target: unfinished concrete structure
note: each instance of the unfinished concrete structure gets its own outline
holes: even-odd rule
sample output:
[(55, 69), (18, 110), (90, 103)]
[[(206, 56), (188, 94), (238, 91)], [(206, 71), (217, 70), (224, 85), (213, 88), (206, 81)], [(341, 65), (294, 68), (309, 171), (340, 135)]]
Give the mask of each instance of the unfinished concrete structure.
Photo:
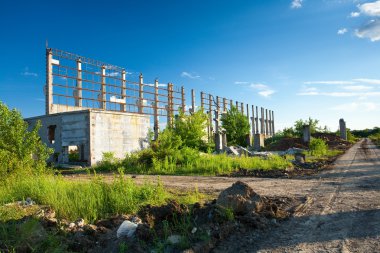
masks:
[[(42, 124), (40, 135), (43, 141), (50, 147), (54, 148), (55, 153), (50, 159), (55, 162), (64, 163), (69, 161), (69, 154), (72, 150), (76, 150), (79, 161), (85, 162), (89, 165), (93, 165), (102, 159), (103, 152), (113, 152), (116, 157), (124, 157), (126, 153), (142, 149), (147, 145), (148, 129), (153, 128), (155, 140), (157, 138), (161, 127), (173, 124), (174, 116), (181, 110), (186, 113), (193, 113), (196, 109), (196, 91), (191, 90), (191, 107), (187, 109), (185, 87), (175, 87), (172, 83), (161, 84), (155, 79), (153, 84), (144, 83), (144, 78), (141, 73), (137, 82), (127, 80), (127, 73), (125, 69), (106, 63), (63, 51), (58, 49), (46, 48), (46, 58), (45, 115), (26, 119), (32, 128), (39, 119)], [(208, 141), (215, 141), (217, 150), (223, 150), (227, 144), (225, 129), (221, 128), (220, 119), (222, 114), (227, 112), (234, 104), (233, 100), (200, 92), (200, 106), (208, 115)], [(261, 117), (259, 118), (257, 106), (250, 105), (235, 101), (235, 105), (242, 114), (247, 116), (251, 123), (252, 136), (259, 134), (260, 146), (263, 146), (263, 138), (274, 135), (274, 112), (261, 107)], [(247, 144), (251, 146), (251, 137), (247, 135)], [(252, 111), (250, 118), (249, 107)]]

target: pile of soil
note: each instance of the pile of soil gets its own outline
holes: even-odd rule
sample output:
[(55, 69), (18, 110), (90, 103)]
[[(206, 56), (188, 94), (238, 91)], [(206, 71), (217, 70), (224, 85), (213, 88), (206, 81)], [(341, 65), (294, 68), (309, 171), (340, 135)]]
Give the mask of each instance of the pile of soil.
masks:
[(285, 137), (276, 142), (272, 143), (265, 147), (265, 150), (270, 151), (285, 151), (289, 149), (290, 148), (295, 148), (306, 149), (308, 148), (307, 144), (305, 144), (301, 138), (297, 138)]
[[(202, 204), (198, 203), (188, 206), (180, 204), (173, 200), (162, 206), (152, 206), (148, 205), (141, 209), (136, 216), (120, 215), (98, 221), (93, 224), (86, 224), (82, 219), (72, 222), (56, 219), (54, 211), (44, 206), (37, 214), (23, 219), (19, 223), (21, 224), (29, 219), (38, 219), (41, 228), (45, 233), (60, 235), (61, 244), (66, 245), (66, 250), (74, 252), (152, 252), (152, 248), (157, 252), (209, 252), (223, 240), (232, 234), (254, 229), (258, 231), (267, 229), (272, 226), (276, 226), (280, 222), (293, 214), (298, 206), (306, 200), (283, 197), (267, 197), (258, 195), (245, 183), (238, 181), (230, 187), (224, 190), (216, 200)], [(117, 238), (117, 231), (121, 224), (127, 220), (134, 221), (138, 220), (136, 231), (132, 237), (123, 237)], [(20, 245), (16, 250), (23, 249), (25, 245)], [(0, 251), (5, 250), (0, 247)]]
[(348, 149), (348, 148), (352, 146), (352, 143), (349, 142), (340, 138), (340, 137), (335, 134), (331, 133), (315, 133), (317, 134), (313, 134), (312, 137), (317, 138), (324, 140), (331, 150), (332, 149), (342, 150), (344, 151)]

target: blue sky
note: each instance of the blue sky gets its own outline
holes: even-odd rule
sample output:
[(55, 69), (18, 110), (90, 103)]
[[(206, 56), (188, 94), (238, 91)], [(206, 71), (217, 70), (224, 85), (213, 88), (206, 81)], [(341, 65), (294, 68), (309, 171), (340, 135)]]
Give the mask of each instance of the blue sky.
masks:
[(173, 82), (176, 86), (183, 85), (189, 90), (193, 88), (198, 92), (203, 91), (275, 110), (276, 130), (291, 126), (298, 119), (315, 118), (332, 130), (337, 130), (339, 118), (345, 118), (348, 127), (354, 129), (369, 128), (380, 125), (380, 1), (370, 0), (286, 0), (208, 1), (204, 0), (178, 1), (3, 1), (0, 10), (2, 29), (0, 40), (0, 100), (13, 108), (18, 108), (26, 118), (44, 113), (43, 87), (45, 80), (45, 40), (49, 41), (49, 46), (100, 60), (126, 68), (137, 81), (138, 73), (143, 72), (145, 82), (152, 82), (157, 77), (161, 83)]

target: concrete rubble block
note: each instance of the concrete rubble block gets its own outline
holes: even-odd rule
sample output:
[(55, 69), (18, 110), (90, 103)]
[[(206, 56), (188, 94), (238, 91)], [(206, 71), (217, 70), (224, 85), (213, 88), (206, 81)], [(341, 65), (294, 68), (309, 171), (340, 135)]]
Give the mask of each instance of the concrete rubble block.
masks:
[(124, 237), (126, 237), (125, 236), (129, 238), (133, 236), (135, 232), (138, 225), (139, 224), (134, 223), (130, 221), (126, 220), (120, 226), (117, 231), (117, 238)]
[(260, 195), (254, 192), (252, 188), (245, 183), (240, 181), (237, 181), (230, 187), (222, 191), (218, 197), (216, 203), (222, 207), (232, 209), (234, 213), (242, 215), (247, 214), (253, 212), (259, 212), (262, 206), (262, 201)]
[(236, 150), (234, 146), (230, 146), (226, 148), (226, 152), (232, 154), (236, 156), (240, 156), (240, 154), (237, 149)]
[(347, 140), (347, 136), (346, 121), (345, 123), (344, 119), (340, 119), (339, 122), (340, 136), (343, 140)]

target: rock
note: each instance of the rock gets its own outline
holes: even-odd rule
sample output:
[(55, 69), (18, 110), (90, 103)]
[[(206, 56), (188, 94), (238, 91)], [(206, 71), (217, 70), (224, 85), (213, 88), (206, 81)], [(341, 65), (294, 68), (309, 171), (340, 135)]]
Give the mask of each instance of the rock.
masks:
[(69, 224), (69, 228), (71, 228), (71, 229), (75, 227), (76, 225), (76, 224), (72, 222)]
[(79, 227), (83, 227), (85, 224), (85, 223), (84, 219), (81, 218), (79, 219), (74, 223)]
[(126, 236), (129, 238), (133, 236), (136, 230), (137, 226), (137, 224), (130, 221), (126, 220), (120, 226), (117, 231), (117, 238), (123, 237)]
[(259, 211), (257, 210), (261, 205), (261, 198), (258, 194), (254, 192), (252, 188), (245, 183), (240, 181), (237, 181), (230, 187), (222, 191), (217, 199), (216, 204), (217, 204), (225, 208), (231, 208), (235, 214), (245, 214), (249, 213), (253, 211)]
[(304, 164), (302, 163), (305, 163), (306, 158), (305, 154), (300, 153), (296, 153), (295, 155), (294, 153), (295, 160), (296, 162)]
[(29, 206), (30, 206), (36, 203), (29, 197), (25, 200), (24, 205)]
[(194, 227), (191, 232), (192, 234), (196, 233), (197, 229), (198, 228)]
[(178, 235), (170, 235), (167, 239), (168, 242), (172, 244), (176, 244), (180, 243), (183, 238), (182, 236)]

